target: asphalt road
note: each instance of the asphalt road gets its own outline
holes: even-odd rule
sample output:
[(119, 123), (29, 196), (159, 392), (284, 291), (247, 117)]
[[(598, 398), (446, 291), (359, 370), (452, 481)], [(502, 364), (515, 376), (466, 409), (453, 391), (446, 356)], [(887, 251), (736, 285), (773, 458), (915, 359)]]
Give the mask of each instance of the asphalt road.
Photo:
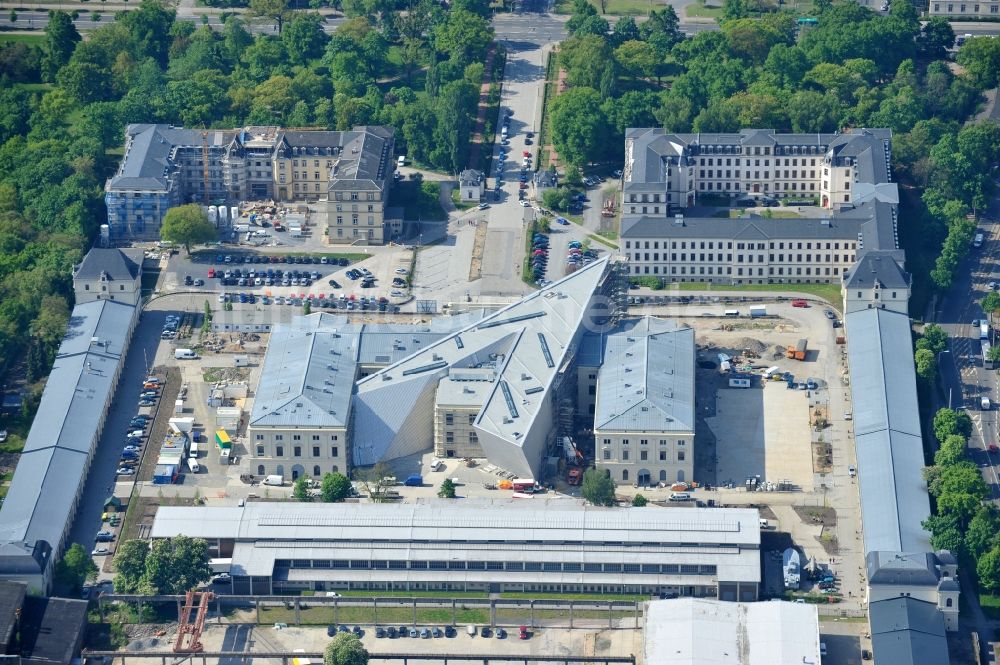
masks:
[(137, 411), (137, 405), (142, 387), (142, 379), (146, 376), (155, 355), (167, 311), (143, 312), (136, 327), (111, 408), (106, 420), (101, 438), (93, 458), (85, 486), (70, 534), (70, 541), (79, 543), (90, 551), (95, 545), (94, 537), (100, 529), (104, 502), (112, 493), (118, 461), (122, 451), (129, 421)]
[[(998, 390), (997, 371), (983, 368), (979, 328), (972, 327), (972, 321), (984, 318), (979, 302), (989, 289), (988, 282), (1000, 279), (1000, 210), (1000, 196), (994, 198), (979, 227), (985, 236), (983, 248), (972, 249), (965, 265), (958, 275), (947, 297), (941, 300), (935, 319), (949, 334), (949, 352), (939, 355), (940, 379), (947, 399), (953, 408), (966, 410), (974, 422), (973, 435), (969, 443), (970, 455), (980, 468), (994, 499), (1000, 498), (1000, 454), (988, 452), (989, 444), (1000, 444), (1000, 420), (997, 412)], [(979, 408), (981, 396), (990, 397), (994, 410), (984, 411)], [(1000, 337), (992, 330), (993, 343), (1000, 343)]]

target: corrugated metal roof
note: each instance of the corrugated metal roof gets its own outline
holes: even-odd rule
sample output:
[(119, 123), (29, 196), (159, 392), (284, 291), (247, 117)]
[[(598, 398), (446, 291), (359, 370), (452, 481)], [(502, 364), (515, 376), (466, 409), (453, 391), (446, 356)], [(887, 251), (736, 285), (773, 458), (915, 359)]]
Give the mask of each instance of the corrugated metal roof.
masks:
[(693, 432), (695, 423), (694, 402), (694, 384), (695, 342), (693, 329), (680, 326), (674, 322), (644, 316), (637, 324), (614, 330), (607, 335), (603, 362), (598, 377), (594, 429), (608, 431)]
[[(0, 514), (0, 541), (32, 544), (37, 540), (44, 540), (56, 551), (60, 547), (100, 431), (103, 418), (112, 397), (124, 347), (130, 334), (134, 307), (118, 302), (103, 300), (75, 306), (72, 312), (66, 335), (46, 384), (38, 409)], [(97, 337), (99, 343), (92, 343), (92, 337)]]
[(294, 319), (276, 326), (272, 332), (249, 422), (252, 427), (345, 427), (348, 421), (358, 364), (384, 366), (410, 356), (459, 327), (463, 327), (483, 316), (480, 311), (453, 317), (437, 317), (429, 323), (414, 324), (352, 324), (346, 316), (319, 313)]
[(873, 602), (869, 605), (869, 614), (873, 651), (879, 665), (949, 665), (949, 657), (944, 617), (935, 605), (908, 596)]
[(874, 308), (850, 313), (844, 318), (849, 341), (848, 350), (864, 534), (865, 551), (894, 551), (913, 552), (930, 551), (929, 536), (920, 523), (929, 516), (929, 499), (922, 473), (924, 462), (909, 318), (904, 314)]
[[(179, 535), (237, 540), (234, 562), (250, 574), (270, 575), (276, 558), (318, 558), (337, 559), (530, 561), (551, 560), (576, 562), (663, 563), (682, 565), (717, 565), (719, 580), (758, 582), (760, 578), (758, 512), (752, 509), (602, 508), (569, 499), (551, 500), (464, 500), (458, 503), (435, 500), (402, 504), (317, 504), (252, 502), (243, 507), (160, 507), (151, 534), (154, 539)], [(387, 571), (397, 579), (407, 571)], [(437, 571), (437, 578), (452, 573)], [(553, 573), (562, 580), (566, 573)]]
[(675, 665), (762, 665), (804, 663), (820, 664), (818, 611), (814, 605), (773, 600), (768, 602), (740, 603), (701, 598), (654, 600), (648, 604), (644, 637), (645, 662)]

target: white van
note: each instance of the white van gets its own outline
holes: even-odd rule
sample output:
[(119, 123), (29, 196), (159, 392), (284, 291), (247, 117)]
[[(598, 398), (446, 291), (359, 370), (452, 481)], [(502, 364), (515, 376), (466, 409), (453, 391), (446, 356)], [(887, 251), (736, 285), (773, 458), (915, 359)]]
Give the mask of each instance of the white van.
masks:
[(675, 502), (682, 502), (691, 500), (691, 495), (686, 492), (675, 492), (670, 495), (669, 500)]
[(195, 457), (189, 457), (187, 461), (189, 469), (193, 473), (199, 473), (200, 469), (200, 465)]
[(397, 167), (401, 167), (405, 166), (406, 159), (405, 155), (399, 155), (397, 161)]
[(740, 314), (739, 310), (725, 310), (724, 315), (727, 317), (738, 317), (741, 315)]
[(431, 471), (435, 472), (440, 471), (444, 469), (445, 465), (443, 461), (439, 459), (435, 459), (430, 465)]
[(199, 356), (191, 349), (184, 349), (180, 348), (175, 350), (175, 359), (198, 359)]
[(274, 486), (283, 486), (283, 475), (267, 475), (263, 481), (263, 485)]

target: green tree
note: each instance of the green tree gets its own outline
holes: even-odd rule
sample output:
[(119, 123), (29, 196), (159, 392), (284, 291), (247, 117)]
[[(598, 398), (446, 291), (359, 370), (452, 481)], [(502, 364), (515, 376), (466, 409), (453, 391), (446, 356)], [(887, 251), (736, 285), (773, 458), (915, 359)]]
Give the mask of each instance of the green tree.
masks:
[(927, 349), (936, 354), (940, 353), (946, 349), (948, 336), (946, 332), (939, 325), (931, 323), (926, 325), (922, 334), (915, 345), (919, 349)]
[(941, 467), (961, 462), (965, 457), (967, 442), (961, 435), (953, 434), (946, 437), (935, 454), (934, 459), (935, 465)]
[(486, 52), (493, 40), (494, 32), (490, 23), (487, 19), (468, 11), (454, 9), (448, 12), (446, 20), (436, 26), (433, 32), (433, 39), (435, 47), (438, 52), (446, 55), (462, 68), (473, 62), (483, 62)]
[(281, 40), (284, 45), (290, 61), (294, 64), (306, 65), (310, 60), (320, 57), (323, 53), (329, 38), (323, 29), (324, 18), (317, 13), (308, 12), (296, 12), (281, 35)]
[(312, 498), (309, 493), (310, 485), (310, 481), (307, 477), (303, 476), (297, 479), (294, 484), (292, 496), (297, 500), (302, 501), (311, 501)]
[(995, 363), (1000, 362), (1000, 346), (991, 346), (987, 356), (989, 360)]
[(590, 88), (572, 88), (557, 97), (553, 103), (550, 118), (553, 142), (560, 155), (571, 165), (580, 167), (599, 158), (604, 153), (605, 145), (596, 138), (607, 135), (608, 130), (607, 121), (601, 109), (601, 98), (598, 92)]
[(970, 522), (965, 537), (966, 551), (977, 559), (994, 546), (997, 542), (1000, 531), (1000, 512), (995, 506), (987, 504), (980, 507)]
[(931, 547), (935, 550), (947, 550), (957, 555), (965, 550), (963, 531), (954, 515), (931, 515), (921, 524), (931, 535)]
[(916, 374), (923, 380), (929, 384), (935, 380), (936, 376), (936, 358), (933, 352), (928, 349), (922, 348), (915, 351), (915, 356)]
[(352, 633), (342, 633), (336, 635), (327, 646), (324, 652), (323, 665), (368, 665), (369, 655), (359, 638)]
[(342, 502), (352, 494), (353, 487), (350, 481), (344, 474), (338, 473), (328, 473), (323, 476), (320, 491), (320, 497), (323, 502)]
[(607, 470), (593, 468), (585, 471), (582, 483), (581, 493), (584, 499), (595, 505), (602, 506), (612, 506), (616, 504), (615, 497), (615, 484)]
[(71, 595), (78, 595), (85, 582), (97, 579), (98, 569), (89, 553), (78, 543), (74, 543), (67, 550), (57, 565), (56, 578), (60, 585)]
[(648, 502), (646, 498), (641, 494), (636, 494), (632, 500), (632, 507), (645, 507)]
[(946, 408), (941, 408), (935, 415), (933, 421), (933, 427), (936, 438), (940, 441), (944, 441), (949, 435), (957, 434), (967, 439), (971, 436), (972, 428), (972, 423), (968, 414), (963, 411), (954, 410)]
[(182, 244), (189, 255), (191, 245), (209, 242), (217, 238), (217, 231), (208, 219), (207, 214), (198, 204), (188, 204), (168, 209), (161, 225), (161, 238), (166, 241)]
[(57, 72), (69, 61), (75, 48), (81, 37), (68, 12), (55, 10), (50, 12), (45, 29), (44, 55), (42, 63), (43, 74), (46, 81), (55, 81)]
[(976, 566), (976, 570), (980, 585), (988, 592), (993, 593), (1000, 591), (1000, 545), (995, 545), (987, 552), (980, 557)]
[(210, 579), (211, 573), (208, 563), (208, 543), (202, 539), (195, 539), (184, 536), (175, 537), (153, 541), (145, 560), (144, 587), (152, 594), (181, 594)]
[(129, 540), (119, 543), (113, 561), (116, 574), (114, 581), (115, 592), (128, 594), (141, 592), (146, 570), (146, 561), (149, 554), (149, 542), (141, 540)]
[(955, 39), (954, 31), (946, 18), (941, 16), (933, 16), (928, 19), (921, 29), (921, 33), (918, 39), (918, 50), (925, 59), (932, 60), (941, 60), (947, 58), (947, 50), (953, 46)]
[(248, 15), (252, 17), (266, 19), (274, 22), (277, 27), (277, 31), (280, 36), (282, 29), (289, 15), (288, 0), (249, 0), (248, 11)]
[(986, 36), (967, 39), (957, 54), (956, 60), (968, 73), (970, 77), (980, 90), (996, 87), (1000, 81), (1000, 40)]
[(307, 316), (311, 314), (311, 301), (307, 298), (303, 303), (303, 307), (302, 311), (304, 316)]
[(441, 498), (447, 498), (451, 499), (456, 498), (456, 488), (454, 483), (450, 478), (446, 478), (441, 484), (437, 495)]

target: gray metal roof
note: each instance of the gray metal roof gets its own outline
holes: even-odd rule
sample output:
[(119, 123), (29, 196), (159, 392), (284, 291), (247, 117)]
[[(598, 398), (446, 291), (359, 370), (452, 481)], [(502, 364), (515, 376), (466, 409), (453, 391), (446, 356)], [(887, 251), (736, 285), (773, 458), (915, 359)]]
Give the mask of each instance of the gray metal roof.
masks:
[(102, 277), (114, 281), (134, 281), (140, 277), (143, 258), (143, 250), (127, 249), (118, 249), (92, 248), (85, 256), (80, 264), (75, 268), (74, 279), (89, 280), (98, 279)]
[(903, 270), (896, 258), (897, 252), (889, 251), (871, 251), (863, 254), (851, 268), (845, 278), (845, 287), (851, 289), (871, 289), (876, 283), (881, 288), (892, 289), (896, 288), (901, 289), (909, 288), (911, 280), (910, 275)]
[(621, 235), (623, 239), (690, 239), (723, 239), (737, 241), (793, 240), (810, 241), (857, 241), (861, 250), (896, 249), (895, 222), (892, 206), (877, 202), (869, 202), (837, 212), (831, 212), (828, 217), (795, 219), (767, 218), (756, 215), (734, 218), (673, 217), (638, 215), (626, 215), (622, 216)]
[[(160, 507), (150, 535), (157, 539), (182, 534), (196, 537), (236, 539), (233, 564), (248, 574), (270, 575), (276, 558), (320, 558), (351, 559), (537, 561), (555, 559), (561, 561), (717, 565), (719, 579), (755, 582), (760, 580), (758, 511), (752, 509), (600, 508), (570, 499), (544, 500), (464, 500), (457, 502), (434, 499), (414, 503), (394, 504), (317, 504), (250, 502), (243, 507)], [(384, 571), (395, 579), (409, 571)], [(430, 571), (438, 579), (453, 571)], [(362, 571), (367, 576), (379, 571)]]
[(930, 552), (929, 536), (920, 523), (929, 516), (929, 499), (922, 473), (924, 462), (909, 318), (904, 314), (873, 308), (850, 313), (845, 317), (856, 442), (865, 551)]
[(427, 447), (433, 432), (432, 414), (436, 387), (451, 367), (469, 367), (495, 360), (499, 377), (484, 399), (475, 424), (481, 446), (492, 463), (520, 475), (530, 475), (540, 462), (542, 439), (549, 432), (544, 418), (536, 424), (536, 415), (551, 415), (548, 399), (549, 387), (571, 349), (575, 348), (584, 329), (589, 325), (590, 307), (593, 295), (606, 276), (609, 262), (605, 257), (547, 286), (359, 382), (355, 408), (354, 463), (366, 465), (419, 452)]
[(869, 551), (866, 557), (866, 567), (869, 584), (874, 585), (880, 584), (908, 586), (937, 586), (939, 581), (936, 564), (935, 555), (929, 552), (893, 552)]
[(820, 664), (818, 611), (814, 605), (774, 600), (768, 602), (746, 603), (729, 602), (706, 598), (680, 598), (668, 600), (654, 600), (648, 604), (644, 635), (645, 663), (668, 663), (672, 665), (762, 665), (804, 663)]
[(869, 616), (874, 656), (879, 665), (948, 665), (949, 659), (944, 617), (934, 604), (909, 597), (899, 597), (870, 603)]
[(249, 422), (252, 427), (347, 427), (358, 364), (385, 366), (415, 353), (459, 327), (463, 327), (483, 315), (478, 313), (452, 317), (437, 317), (429, 323), (413, 324), (352, 324), (346, 316), (318, 313), (275, 326), (272, 332)]
[(232, 130), (208, 130), (184, 129), (161, 124), (131, 124), (126, 129), (126, 151), (116, 174), (107, 182), (110, 190), (136, 190), (167, 191), (169, 187), (169, 175), (174, 169), (173, 152), (176, 146), (201, 146), (204, 142), (213, 147), (222, 147), (231, 142), (236, 133)]
[(102, 300), (76, 306), (72, 311), (65, 341), (61, 346), (45, 387), (38, 409), (0, 514), (0, 542), (33, 544), (41, 539), (58, 551), (74, 509), (77, 495), (84, 481), (106, 410), (112, 398), (124, 348), (130, 333), (134, 307), (118, 302)]
[(484, 174), (478, 170), (470, 169), (464, 169), (459, 175), (459, 182), (461, 186), (477, 186), (481, 184), (484, 178)]
[(627, 329), (611, 331), (606, 338), (603, 362), (598, 377), (594, 430), (624, 432), (693, 432), (695, 427), (694, 394), (695, 330), (670, 321), (644, 316), (636, 325), (628, 325)]

